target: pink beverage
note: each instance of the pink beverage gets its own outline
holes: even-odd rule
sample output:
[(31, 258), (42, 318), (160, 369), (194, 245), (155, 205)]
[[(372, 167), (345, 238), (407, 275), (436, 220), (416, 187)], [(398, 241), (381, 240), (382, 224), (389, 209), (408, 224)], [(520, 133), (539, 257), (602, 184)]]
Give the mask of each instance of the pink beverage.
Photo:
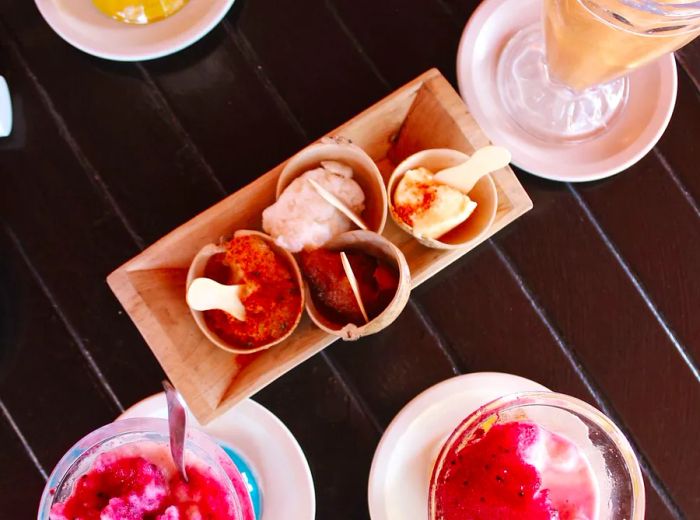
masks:
[(507, 396), (487, 404), (470, 415), (459, 425), (444, 444), (433, 468), (429, 491), (429, 520), (644, 520), (644, 488), (640, 469), (629, 443), (613, 423), (596, 409), (575, 398), (551, 392), (532, 392)]
[(201, 432), (194, 430), (188, 432), (185, 455), (187, 481), (183, 480), (171, 458), (168, 442), (166, 421), (158, 419), (129, 419), (111, 424), (97, 430), (80, 441), (61, 460), (52, 474), (43, 495), (38, 518), (42, 520), (201, 520), (254, 520), (252, 505), (243, 479), (231, 460), (222, 449)]
[(517, 518), (524, 520), (595, 520), (599, 496), (593, 472), (587, 460), (574, 444), (561, 435), (549, 432), (530, 422), (512, 422), (495, 425), (470, 439), (459, 438), (453, 445), (447, 455), (447, 462), (438, 476), (436, 494), (438, 519), (451, 520), (474, 518), (497, 519)]

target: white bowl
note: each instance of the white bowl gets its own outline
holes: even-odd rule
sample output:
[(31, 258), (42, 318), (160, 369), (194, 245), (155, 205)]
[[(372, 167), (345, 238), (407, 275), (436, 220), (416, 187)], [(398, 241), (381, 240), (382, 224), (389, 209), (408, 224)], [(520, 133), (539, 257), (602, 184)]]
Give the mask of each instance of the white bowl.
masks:
[(213, 29), (233, 5), (234, 0), (190, 0), (181, 10), (167, 18), (148, 25), (130, 25), (113, 19), (98, 10), (90, 0), (35, 0), (38, 9), (45, 20), (58, 35), (73, 46), (91, 55), (117, 61), (138, 61), (159, 58), (176, 52), (196, 42)]
[(593, 181), (619, 173), (636, 163), (650, 151), (666, 129), (675, 105), (677, 86), (676, 64), (671, 53), (629, 74), (629, 97), (625, 106), (606, 132), (586, 142), (574, 144), (553, 144), (532, 137), (519, 127), (510, 117), (503, 106), (496, 87), (496, 71), (501, 50), (510, 37), (520, 29), (538, 21), (542, 11), (542, 0), (484, 0), (473, 14), (466, 26), (459, 45), (457, 60), (457, 75), (460, 93), (465, 100), (472, 115), (491, 141), (511, 151), (513, 164), (528, 172), (547, 179), (569, 182)]

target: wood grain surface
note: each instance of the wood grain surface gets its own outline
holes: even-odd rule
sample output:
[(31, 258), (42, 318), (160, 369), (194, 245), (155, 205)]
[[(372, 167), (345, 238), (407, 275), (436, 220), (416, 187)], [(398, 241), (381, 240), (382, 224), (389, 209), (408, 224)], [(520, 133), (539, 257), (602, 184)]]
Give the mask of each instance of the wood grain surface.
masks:
[[(0, 510), (11, 518), (33, 518), (46, 475), (72, 443), (140, 399), (158, 391), (162, 370), (104, 282), (106, 275), (160, 237), (272, 168), (297, 151), (430, 67), (437, 67), (454, 85), (457, 42), (477, 0), (237, 0), (231, 12), (205, 39), (176, 55), (146, 63), (112, 63), (91, 57), (67, 45), (43, 22), (33, 2), (0, 1), (0, 72), (10, 84), (15, 112), (13, 135), (0, 141), (0, 281), (0, 340)], [(697, 157), (700, 138), (700, 40), (679, 51), (678, 101), (669, 128), (656, 147), (637, 165), (609, 180), (583, 185), (552, 183), (516, 171), (534, 203), (533, 210), (417, 289), (402, 316), (385, 331), (351, 344), (336, 344), (302, 364), (254, 397), (281, 418), (299, 440), (314, 475), (319, 518), (367, 519), (366, 486), (373, 450), (392, 417), (421, 390), (458, 373), (493, 370), (515, 373), (590, 402), (610, 415), (630, 437), (645, 472), (648, 519), (700, 519), (700, 451), (696, 437), (700, 428), (700, 180)]]

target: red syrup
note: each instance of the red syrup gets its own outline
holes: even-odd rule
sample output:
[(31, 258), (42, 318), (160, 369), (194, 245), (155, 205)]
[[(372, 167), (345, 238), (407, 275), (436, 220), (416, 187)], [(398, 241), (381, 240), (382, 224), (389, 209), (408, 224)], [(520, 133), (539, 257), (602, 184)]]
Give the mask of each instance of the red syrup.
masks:
[(201, 464), (187, 464), (188, 482), (184, 482), (178, 472), (168, 465), (159, 464), (165, 458), (149, 456), (148, 458), (130, 453), (121, 453), (117, 450), (99, 455), (90, 470), (77, 479), (71, 494), (66, 500), (53, 506), (50, 515), (50, 520), (167, 520), (186, 519), (239, 520), (233, 502), (230, 491), (214, 474), (211, 469)]
[(572, 442), (560, 435), (549, 432), (530, 422), (511, 422), (493, 426), (485, 432), (481, 430), (469, 440), (458, 439), (447, 454), (436, 480), (435, 500), (437, 520), (595, 520), (598, 500), (597, 486), (588, 461)]

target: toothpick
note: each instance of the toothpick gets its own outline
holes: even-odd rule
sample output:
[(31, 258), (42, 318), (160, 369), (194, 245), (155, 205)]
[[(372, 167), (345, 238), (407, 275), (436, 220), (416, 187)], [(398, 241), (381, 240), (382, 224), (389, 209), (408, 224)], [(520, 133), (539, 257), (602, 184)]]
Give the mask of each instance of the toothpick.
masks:
[(321, 197), (345, 215), (361, 229), (366, 230), (368, 229), (365, 223), (337, 197), (324, 188), (317, 182), (309, 177), (308, 181), (311, 185)]
[(366, 323), (370, 321), (367, 314), (362, 301), (357, 280), (355, 276), (348, 258), (345, 252), (340, 252), (341, 261), (346, 275), (350, 284), (352, 290), (364, 319)]

